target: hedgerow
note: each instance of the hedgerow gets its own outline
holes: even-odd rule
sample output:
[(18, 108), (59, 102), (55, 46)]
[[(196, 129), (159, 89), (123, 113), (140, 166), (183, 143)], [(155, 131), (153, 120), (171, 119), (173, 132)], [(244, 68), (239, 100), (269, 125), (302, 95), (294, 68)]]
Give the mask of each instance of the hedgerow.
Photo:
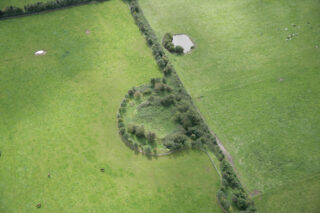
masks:
[[(220, 167), (222, 175), (222, 182), (221, 189), (217, 195), (218, 200), (226, 211), (229, 211), (231, 205), (235, 207), (240, 211), (247, 212), (256, 212), (254, 205), (243, 188), (232, 167), (225, 159), (223, 152), (220, 149), (215, 138), (193, 104), (192, 100), (188, 93), (185, 90), (174, 68), (166, 56), (154, 32), (145, 18), (137, 0), (128, 0), (131, 12), (135, 22), (144, 36), (148, 45), (151, 47), (153, 55), (157, 63), (160, 70), (164, 75), (164, 80), (170, 82), (170, 93), (166, 94), (160, 102), (164, 107), (173, 105), (176, 109), (175, 121), (184, 128), (180, 132), (173, 135), (169, 135), (163, 142), (164, 145), (171, 150), (187, 148), (191, 145), (191, 148), (198, 149), (206, 149), (212, 151), (220, 162)], [(183, 48), (173, 49), (172, 39), (172, 35), (166, 34), (163, 40), (163, 46), (171, 52), (173, 51), (183, 53)], [(166, 91), (165, 86), (167, 84), (159, 79), (151, 79), (151, 88), (160, 92)], [(233, 194), (231, 199), (227, 196), (223, 196), (224, 191), (231, 191)], [(155, 98), (151, 96), (148, 101), (157, 103)], [(129, 95), (133, 92), (129, 90)]]
[(1, 10), (0, 11), (0, 18), (11, 17), (16, 16), (41, 12), (65, 7), (75, 5), (88, 3), (93, 2), (98, 2), (109, 1), (107, 0), (52, 0), (54, 1), (41, 2), (37, 2), (32, 4), (28, 4), (23, 7), (24, 8), (20, 8), (13, 6), (9, 6)]

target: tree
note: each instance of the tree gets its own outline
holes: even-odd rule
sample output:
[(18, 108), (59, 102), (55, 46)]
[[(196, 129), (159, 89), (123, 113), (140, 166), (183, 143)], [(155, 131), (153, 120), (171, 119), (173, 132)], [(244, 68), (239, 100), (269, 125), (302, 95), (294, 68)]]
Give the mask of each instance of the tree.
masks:
[(178, 46), (175, 47), (175, 52), (178, 54), (183, 54), (184, 49), (183, 48), (183, 47), (178, 45)]
[(155, 142), (156, 134), (152, 132), (148, 132), (146, 135), (147, 140), (152, 144)]
[(145, 146), (144, 148), (144, 152), (148, 155), (150, 155), (152, 152), (152, 150), (150, 146)]

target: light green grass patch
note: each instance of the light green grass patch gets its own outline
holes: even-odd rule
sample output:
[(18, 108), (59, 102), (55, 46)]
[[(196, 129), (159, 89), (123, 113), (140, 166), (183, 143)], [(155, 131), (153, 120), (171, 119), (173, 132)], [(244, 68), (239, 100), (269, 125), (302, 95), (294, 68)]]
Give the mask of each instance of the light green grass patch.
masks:
[[(2, 153), (0, 160), (0, 212), (185, 212), (220, 212), (215, 195), (218, 188), (219, 180), (206, 155), (196, 152), (183, 152), (167, 157), (150, 160), (141, 155), (136, 155), (124, 145), (118, 134), (116, 115), (120, 102), (130, 87), (147, 83), (151, 77), (160, 76), (150, 50), (145, 44), (144, 40), (133, 21), (126, 4), (119, 0), (102, 3), (86, 5), (44, 14), (0, 21), (0, 56), (0, 149)], [(41, 49), (49, 52), (44, 56), (34, 56), (34, 52)], [(39, 201), (42, 205), (41, 209), (35, 208)], [(105, 168), (105, 172), (101, 173), (99, 168)], [(51, 178), (46, 177), (50, 171)]]

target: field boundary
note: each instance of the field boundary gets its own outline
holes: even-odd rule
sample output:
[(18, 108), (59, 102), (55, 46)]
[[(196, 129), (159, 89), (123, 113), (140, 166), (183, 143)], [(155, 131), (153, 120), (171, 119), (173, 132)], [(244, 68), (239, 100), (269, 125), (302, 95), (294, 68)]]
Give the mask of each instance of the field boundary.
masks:
[[(38, 11), (32, 11), (34, 12), (27, 11), (24, 9), (12, 6), (13, 5), (8, 6), (1, 10), (0, 8), (0, 21), (9, 19), (18, 18), (34, 15), (43, 14), (65, 9), (69, 9), (75, 7), (84, 5), (100, 3), (101, 2), (108, 1), (110, 0), (85, 0), (82, 2), (76, 2), (69, 5), (62, 6), (50, 8), (45, 8), (41, 9)], [(5, 10), (10, 7), (15, 8), (15, 9), (21, 11), (17, 13), (19, 14), (5, 15)], [(38, 2), (29, 5), (35, 5), (39, 3), (44, 4), (43, 2)], [(53, 1), (49, 1), (44, 3), (48, 3), (55, 2)], [(24, 6), (24, 7), (25, 8), (27, 5)]]
[[(142, 34), (145, 38), (148, 46), (152, 49), (152, 53), (160, 70), (164, 75), (164, 79), (170, 81), (176, 96), (177, 100), (183, 100), (183, 104), (187, 106), (187, 110), (180, 113), (178, 117), (178, 121), (186, 131), (189, 131), (189, 127), (195, 129), (188, 133), (184, 133), (191, 139), (191, 144), (193, 149), (198, 149), (203, 148), (212, 151), (220, 162), (221, 178), (222, 180), (220, 189), (217, 193), (217, 197), (223, 209), (227, 212), (233, 212), (236, 210), (250, 212), (256, 212), (257, 210), (254, 206), (253, 202), (249, 197), (233, 168), (230, 164), (228, 160), (225, 160), (225, 155), (221, 150), (219, 145), (218, 145), (215, 137), (195, 105), (191, 97), (184, 87), (179, 77), (162, 48), (155, 33), (145, 17), (141, 8), (137, 0), (123, 0), (128, 3), (130, 10), (135, 22)], [(181, 115), (183, 119), (189, 119), (191, 118), (185, 116), (191, 116), (192, 120), (188, 123), (181, 122)], [(122, 112), (120, 109), (120, 114), (118, 114), (118, 122), (121, 118)], [(123, 125), (121, 123), (122, 132), (125, 132)], [(193, 134), (201, 134), (200, 138)], [(192, 124), (198, 119), (198, 124)], [(124, 106), (121, 106), (125, 111)], [(214, 167), (217, 168), (214, 163)]]

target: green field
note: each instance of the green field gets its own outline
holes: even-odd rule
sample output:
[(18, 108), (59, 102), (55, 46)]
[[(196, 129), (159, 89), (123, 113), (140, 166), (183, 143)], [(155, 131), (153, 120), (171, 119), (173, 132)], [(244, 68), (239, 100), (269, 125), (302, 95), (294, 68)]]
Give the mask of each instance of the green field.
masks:
[[(91, 4), (44, 14), (0, 21), (0, 104), (0, 152), (0, 212), (153, 212), (220, 212), (215, 195), (219, 187), (219, 178), (206, 155), (195, 151), (182, 152), (166, 157), (150, 160), (144, 156), (136, 154), (124, 145), (118, 134), (116, 116), (120, 102), (130, 87), (148, 83), (151, 77), (159, 77), (160, 75), (151, 53), (131, 16), (127, 5), (122, 0), (114, 0), (99, 4)], [(41, 49), (49, 52), (43, 56), (34, 56), (34, 52)], [(41, 210), (36, 208), (37, 202), (42, 204)], [(105, 168), (105, 173), (100, 172), (100, 168)], [(46, 176), (51, 173), (51, 179)]]
[(38, 2), (46, 2), (51, 0), (1, 0), (0, 3), (0, 9), (4, 8), (8, 6), (13, 6), (23, 8), (24, 5), (30, 4)]
[[(195, 43), (196, 47), (192, 53), (182, 57), (171, 54), (170, 58), (186, 88), (209, 125), (232, 155), (240, 179), (249, 192), (254, 190), (262, 192), (262, 196), (256, 199), (260, 212), (317, 212), (320, 207), (320, 182), (309, 180), (320, 175), (320, 146), (319, 142), (320, 132), (320, 78), (319, 74), (320, 64), (320, 2), (316, 0), (277, 0), (222, 1), (214, 0), (193, 1), (189, 0), (140, 0), (142, 10), (160, 39), (166, 32), (188, 34)], [(273, 208), (281, 207), (278, 211)], [(287, 41), (288, 36), (293, 38)]]

